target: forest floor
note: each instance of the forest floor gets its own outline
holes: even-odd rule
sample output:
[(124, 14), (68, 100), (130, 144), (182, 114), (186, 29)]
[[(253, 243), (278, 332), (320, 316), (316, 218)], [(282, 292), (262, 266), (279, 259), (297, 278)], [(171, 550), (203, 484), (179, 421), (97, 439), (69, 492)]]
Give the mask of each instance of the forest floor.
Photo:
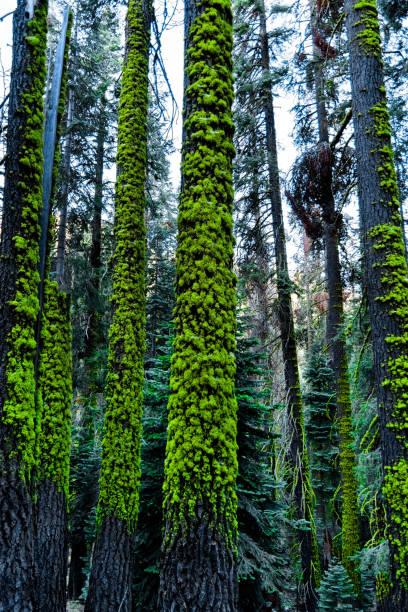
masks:
[(84, 605), (83, 605), (78, 602), (73, 601), (69, 601), (67, 604), (67, 612), (83, 612), (84, 608)]

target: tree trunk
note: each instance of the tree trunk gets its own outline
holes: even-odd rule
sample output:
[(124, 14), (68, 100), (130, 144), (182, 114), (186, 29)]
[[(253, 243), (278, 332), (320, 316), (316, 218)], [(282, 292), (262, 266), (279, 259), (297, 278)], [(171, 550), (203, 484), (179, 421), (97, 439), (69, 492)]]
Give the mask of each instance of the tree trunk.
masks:
[(85, 576), (84, 571), (85, 563), (84, 559), (88, 556), (88, 552), (85, 538), (82, 531), (80, 533), (70, 537), (71, 545), (70, 566), (68, 588), (68, 600), (77, 600), (81, 597), (82, 590), (85, 584)]
[(132, 594), (132, 569), (131, 565), (132, 549), (132, 539), (126, 522), (113, 516), (108, 516), (103, 519), (96, 542), (93, 557), (92, 571), (88, 593), (85, 606), (85, 612), (115, 612), (121, 610), (129, 612), (131, 608)]
[[(354, 471), (355, 459), (353, 448), (350, 389), (348, 374), (348, 360), (346, 352), (344, 332), (342, 326), (344, 322), (343, 301), (343, 287), (338, 245), (339, 241), (340, 215), (336, 210), (332, 187), (333, 154), (329, 144), (328, 118), (325, 100), (325, 82), (322, 64), (323, 60), (321, 51), (314, 45), (315, 85), (319, 138), (316, 153), (320, 157), (321, 177), (320, 190), (324, 240), (325, 244), (325, 271), (329, 305), (326, 320), (326, 335), (331, 355), (331, 365), (335, 377), (337, 412), (339, 427), (340, 454), (339, 461), (341, 472), (342, 496), (342, 561), (352, 580), (357, 594), (362, 590), (358, 567), (350, 558), (357, 553), (360, 547), (359, 520), (359, 510), (357, 498), (357, 483)], [(319, 16), (312, 12), (311, 27), (319, 33), (321, 27)]]
[(126, 49), (120, 100), (116, 192), (114, 233), (116, 242), (114, 257), (113, 290), (114, 313), (110, 333), (107, 385), (107, 407), (105, 415), (97, 523), (98, 531), (90, 577), (90, 584), (86, 605), (86, 611), (118, 610), (131, 612), (131, 545), (139, 508), (140, 458), (142, 404), (143, 400), (145, 333), (145, 186), (147, 151), (148, 58), (151, 16), (151, 6), (148, 0), (131, 0), (128, 7), (126, 35)]
[(349, 47), (355, 141), (359, 182), (360, 220), (366, 272), (366, 286), (369, 305), (379, 419), (382, 458), (385, 471), (385, 485), (383, 489), (387, 516), (386, 536), (390, 544), (391, 582), (378, 593), (383, 610), (408, 610), (408, 510), (406, 488), (408, 473), (408, 365), (407, 345), (408, 295), (407, 273), (395, 170), (392, 151), (390, 125), (384, 83), (377, 9), (375, 0), (345, 0), (345, 8)]
[(159, 598), (159, 608), (165, 612), (184, 609), (193, 611), (216, 610), (234, 612), (237, 608), (237, 592), (235, 563), (237, 530), (235, 485), (237, 471), (235, 373), (235, 279), (232, 272), (233, 245), (232, 232), (232, 187), (233, 127), (231, 109), (233, 95), (232, 76), (232, 16), (229, 0), (188, 0), (185, 4), (185, 35), (186, 52), (182, 179), (178, 225), (177, 274), (177, 296), (174, 353), (172, 363), (168, 437), (165, 462), (164, 499), (166, 522), (162, 552)]
[(51, 480), (43, 479), (37, 487), (37, 510), (38, 518), (37, 525), (36, 560), (38, 585), (36, 595), (37, 599), (36, 608), (39, 612), (65, 612), (66, 606), (66, 581), (67, 559), (67, 518), (66, 514), (67, 500), (64, 492), (59, 490), (57, 484)]
[[(300, 547), (304, 601), (300, 608), (311, 612), (316, 609), (317, 601), (316, 590), (320, 580), (320, 567), (314, 523), (312, 493), (304, 428), (303, 409), (300, 387), (296, 344), (291, 299), (291, 286), (288, 269), (279, 177), (276, 136), (272, 91), (269, 83), (263, 91), (269, 175), (269, 196), (271, 204), (277, 280), (278, 302), (278, 315), (281, 337), (287, 400), (288, 420), (290, 424), (291, 438), (289, 453), (289, 468), (293, 475), (293, 494), (296, 518), (310, 522), (310, 530), (299, 530), (298, 536)], [(263, 1), (260, 4), (260, 28), (262, 59), (262, 64), (264, 71), (270, 72), (269, 50), (266, 23), (265, 7)]]
[(74, 94), (71, 86), (68, 91), (67, 126), (68, 132), (65, 141), (62, 166), (62, 183), (60, 195), (59, 208), (60, 211), (59, 218), (57, 248), (56, 279), (60, 288), (62, 289), (66, 288), (65, 269), (67, 217), (68, 209), (68, 197), (70, 184), (71, 164), (72, 128), (72, 124), (74, 109)]
[(103, 96), (100, 101), (100, 107), (96, 141), (95, 186), (93, 205), (93, 216), (91, 225), (92, 233), (92, 237), (90, 259), (91, 275), (90, 276), (88, 321), (85, 345), (85, 357), (90, 358), (94, 355), (100, 340), (100, 321), (101, 317), (98, 307), (100, 285), (101, 265), (101, 235), (102, 225), (103, 191), (104, 151), (106, 136), (106, 116), (105, 111), (106, 101)]
[(9, 112), (0, 258), (0, 511), (0, 610), (7, 611), (29, 612), (34, 609), (34, 518), (32, 478), (36, 455), (35, 424), (36, 419), (34, 363), (35, 353), (35, 327), (38, 311), (38, 280), (39, 218), (41, 207), (43, 157), (42, 153), (43, 97), (45, 83), (47, 16), (47, 0), (20, 1), (14, 14), (13, 31), (13, 57), (9, 106)]

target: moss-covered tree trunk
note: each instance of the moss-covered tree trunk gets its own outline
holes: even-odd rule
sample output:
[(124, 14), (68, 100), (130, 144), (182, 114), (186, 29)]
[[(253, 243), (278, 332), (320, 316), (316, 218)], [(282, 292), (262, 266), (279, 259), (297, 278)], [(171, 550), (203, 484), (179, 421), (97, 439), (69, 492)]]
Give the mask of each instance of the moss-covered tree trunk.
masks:
[(231, 109), (233, 95), (232, 78), (232, 14), (229, 0), (188, 0), (185, 4), (186, 57), (182, 181), (178, 226), (175, 337), (172, 365), (168, 436), (165, 465), (164, 508), (166, 519), (162, 552), (159, 603), (160, 610), (233, 611), (237, 610), (237, 595), (235, 562), (237, 530), (235, 485), (237, 470), (235, 375), (235, 280), (232, 270), (233, 249), (232, 226), (232, 189), (233, 127)]
[(42, 255), (45, 259), (40, 277), (40, 306), (42, 310), (37, 332), (38, 371), (36, 379), (38, 469), (36, 487), (37, 498), (36, 517), (35, 561), (37, 570), (36, 609), (44, 612), (49, 609), (51, 601), (54, 612), (64, 612), (66, 605), (67, 531), (67, 520), (72, 384), (70, 301), (60, 290), (57, 283), (49, 281), (50, 238), (49, 219), (54, 200), (59, 163), (59, 149), (62, 118), (65, 106), (67, 71), (72, 14), (67, 8), (65, 12), (62, 30), (55, 57), (52, 85), (47, 105), (43, 147), (44, 152), (43, 202), (41, 220), (41, 231), (44, 235), (44, 250), (42, 254), (40, 242), (40, 269)]
[(390, 124), (384, 83), (377, 9), (375, 0), (345, 0), (345, 7), (349, 46), (353, 112), (359, 185), (360, 219), (364, 254), (366, 287), (369, 305), (380, 431), (381, 450), (385, 474), (384, 493), (387, 517), (386, 536), (390, 544), (391, 581), (380, 594), (382, 610), (408, 610), (408, 404), (408, 282), (395, 170), (391, 142)]
[[(320, 567), (314, 520), (313, 497), (310, 480), (307, 449), (305, 437), (302, 400), (300, 390), (297, 354), (291, 299), (291, 283), (289, 278), (280, 188), (275, 124), (272, 92), (269, 80), (265, 80), (266, 84), (263, 92), (269, 177), (269, 186), (268, 193), (271, 205), (278, 293), (278, 316), (281, 338), (285, 380), (287, 395), (287, 411), (291, 437), (288, 455), (288, 470), (291, 475), (291, 483), (296, 519), (308, 521), (311, 527), (307, 530), (299, 530), (297, 536), (299, 540), (303, 589), (301, 609), (310, 612), (316, 609), (317, 600), (316, 592), (320, 579)], [(269, 73), (270, 65), (265, 7), (262, 0), (259, 5), (262, 64), (265, 73)]]
[(43, 97), (46, 75), (47, 0), (19, 1), (14, 15), (13, 30), (13, 57), (10, 95), (7, 146), (0, 255), (0, 540), (0, 609), (5, 612), (17, 610), (27, 612), (34, 610), (34, 528), (33, 473), (36, 459), (35, 408), (35, 326), (39, 309), (38, 292), (38, 270), (40, 230), (39, 225), (42, 197), (43, 154), (42, 149), (43, 117)]
[[(346, 350), (344, 332), (342, 328), (344, 322), (343, 295), (343, 286), (339, 253), (339, 242), (340, 216), (336, 209), (332, 186), (333, 166), (334, 159), (333, 152), (329, 144), (329, 126), (325, 98), (325, 81), (322, 63), (328, 59), (318, 47), (314, 44), (315, 89), (319, 139), (317, 150), (321, 172), (319, 189), (325, 251), (325, 271), (328, 296), (328, 310), (326, 318), (326, 336), (329, 347), (336, 391), (337, 416), (340, 448), (339, 462), (341, 474), (342, 500), (342, 548), (342, 561), (353, 582), (356, 592), (361, 588), (358, 568), (350, 558), (357, 553), (360, 547), (359, 520), (359, 510), (357, 498), (357, 483), (354, 471), (355, 459), (353, 447), (350, 387), (348, 375), (348, 361)], [(317, 5), (312, 12), (311, 23), (311, 31), (319, 33), (323, 27)]]
[(150, 4), (148, 0), (129, 0), (126, 30), (126, 45), (119, 113), (118, 174), (116, 189), (115, 240), (113, 292), (114, 314), (110, 334), (107, 391), (107, 408), (105, 417), (98, 511), (98, 531), (93, 558), (88, 595), (85, 607), (86, 612), (104, 612), (111, 610), (131, 611), (131, 558), (133, 534), (137, 519), (139, 503), (141, 418), (144, 376), (143, 363), (145, 344), (145, 196), (147, 116), (148, 58), (150, 30)]

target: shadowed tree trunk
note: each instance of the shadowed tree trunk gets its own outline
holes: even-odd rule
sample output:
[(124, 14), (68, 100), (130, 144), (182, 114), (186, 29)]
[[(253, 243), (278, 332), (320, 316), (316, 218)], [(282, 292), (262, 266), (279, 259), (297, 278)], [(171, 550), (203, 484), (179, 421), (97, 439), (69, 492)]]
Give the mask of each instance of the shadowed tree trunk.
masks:
[[(288, 269), (280, 187), (272, 90), (269, 80), (263, 92), (269, 176), (269, 196), (271, 205), (278, 293), (278, 316), (281, 338), (285, 380), (287, 395), (287, 407), (291, 438), (288, 456), (289, 468), (293, 478), (292, 490), (296, 518), (310, 522), (310, 530), (299, 530), (297, 536), (299, 540), (302, 571), (303, 591), (301, 609), (310, 612), (316, 609), (317, 603), (316, 589), (319, 585), (320, 577), (320, 567), (314, 522), (312, 493), (304, 428), (303, 409), (300, 387), (296, 344), (291, 299), (291, 285)], [(270, 73), (270, 63), (265, 8), (263, 0), (261, 0), (259, 13), (262, 61), (264, 72)]]
[(391, 577), (390, 582), (382, 581), (381, 589), (377, 589), (381, 610), (408, 610), (408, 510), (406, 488), (408, 477), (408, 323), (408, 292), (407, 271), (395, 171), (391, 141), (391, 132), (384, 83), (378, 15), (375, 0), (344, 0), (349, 47), (353, 113), (358, 176), (359, 180), (360, 222), (366, 274), (365, 278), (370, 315), (382, 457), (385, 473), (384, 495), (387, 519), (386, 536), (390, 545)]
[(237, 591), (235, 562), (237, 530), (235, 484), (237, 471), (235, 373), (235, 280), (232, 270), (233, 247), (232, 234), (232, 187), (233, 127), (231, 109), (233, 95), (232, 78), (232, 16), (229, 0), (187, 0), (185, 4), (185, 35), (186, 53), (182, 179), (178, 225), (175, 337), (172, 365), (168, 436), (165, 465), (164, 500), (166, 520), (162, 553), (159, 599), (159, 608), (165, 612), (182, 610), (234, 612), (237, 608)]
[(47, 0), (26, 1), (18, 0), (13, 23), (13, 57), (10, 94), (1, 242), (0, 254), (0, 516), (0, 610), (7, 611), (29, 612), (34, 609), (34, 516), (32, 480), (36, 457), (36, 443), (35, 426), (36, 421), (34, 360), (35, 356), (35, 326), (39, 309), (38, 296), (39, 220), (42, 198), (43, 155), (42, 150), (43, 115), (43, 97), (46, 75)]
[[(348, 360), (346, 352), (344, 332), (342, 328), (344, 322), (343, 301), (343, 286), (339, 253), (339, 230), (341, 226), (341, 217), (336, 209), (332, 186), (332, 177), (334, 157), (329, 142), (328, 118), (325, 100), (325, 81), (322, 64), (327, 56), (314, 44), (315, 88), (319, 138), (317, 149), (321, 169), (319, 191), (325, 249), (325, 271), (329, 305), (326, 318), (326, 336), (331, 356), (331, 364), (335, 379), (340, 451), (339, 461), (341, 473), (342, 495), (342, 561), (353, 582), (356, 592), (360, 592), (361, 585), (358, 567), (350, 558), (360, 549), (359, 522), (359, 510), (357, 498), (357, 483), (354, 471), (355, 465), (352, 431), (350, 388), (348, 374)], [(315, 5), (311, 19), (311, 29), (315, 36), (320, 33), (321, 25), (319, 10)]]

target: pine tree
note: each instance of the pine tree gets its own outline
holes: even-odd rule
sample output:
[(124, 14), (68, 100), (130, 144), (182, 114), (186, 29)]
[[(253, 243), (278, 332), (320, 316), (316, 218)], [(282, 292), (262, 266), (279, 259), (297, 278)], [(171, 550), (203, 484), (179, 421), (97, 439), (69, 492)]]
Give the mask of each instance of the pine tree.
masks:
[(6, 612), (16, 609), (30, 611), (34, 609), (34, 528), (33, 479), (36, 460), (36, 421), (34, 360), (36, 347), (35, 326), (39, 311), (38, 288), (39, 279), (38, 270), (40, 230), (39, 221), (42, 199), (43, 154), (42, 149), (43, 119), (43, 97), (46, 75), (47, 0), (34, 0), (29, 3), (19, 0), (14, 16), (13, 62), (10, 95), (0, 257), (0, 324), (1, 330), (0, 353), (0, 511), (2, 518), (0, 526), (0, 608)]
[(355, 610), (355, 597), (353, 591), (353, 585), (344, 566), (339, 562), (334, 561), (330, 566), (328, 570), (323, 577), (320, 587), (318, 591), (319, 597), (319, 601), (318, 608), (319, 612), (332, 612), (333, 609), (338, 609), (344, 612)]
[(365, 280), (370, 315), (380, 430), (381, 450), (385, 474), (384, 494), (387, 517), (387, 535), (391, 551), (391, 579), (388, 588), (381, 593), (382, 610), (404, 609), (408, 608), (408, 583), (407, 579), (408, 557), (408, 514), (406, 500), (406, 484), (408, 476), (407, 413), (407, 351), (408, 289), (407, 270), (399, 209), (398, 193), (391, 141), (391, 131), (384, 83), (381, 45), (376, 0), (346, 0), (345, 7), (349, 46), (355, 140), (359, 182), (360, 217), (365, 269)]
[(126, 611), (131, 610), (131, 550), (139, 503), (141, 416), (144, 373), (143, 362), (145, 343), (145, 225), (144, 221), (146, 160), (147, 87), (150, 20), (150, 5), (140, 0), (129, 0), (127, 19), (127, 36), (119, 115), (118, 174), (116, 189), (115, 249), (113, 290), (114, 314), (110, 334), (107, 388), (107, 408), (105, 416), (98, 510), (98, 532), (93, 557), (89, 588), (85, 610), (95, 612), (122, 607)]
[(160, 608), (165, 611), (186, 607), (198, 610), (236, 610), (236, 575), (235, 564), (237, 531), (235, 483), (237, 470), (236, 447), (236, 401), (234, 392), (235, 304), (235, 280), (232, 271), (233, 244), (231, 211), (233, 198), (231, 161), (233, 156), (231, 107), (233, 95), (232, 80), (232, 16), (229, 0), (207, 0), (200, 2), (189, 0), (185, 6), (186, 62), (184, 133), (181, 193), (178, 226), (175, 337), (169, 408), (169, 425), (165, 469), (164, 494), (165, 524), (160, 583)]

